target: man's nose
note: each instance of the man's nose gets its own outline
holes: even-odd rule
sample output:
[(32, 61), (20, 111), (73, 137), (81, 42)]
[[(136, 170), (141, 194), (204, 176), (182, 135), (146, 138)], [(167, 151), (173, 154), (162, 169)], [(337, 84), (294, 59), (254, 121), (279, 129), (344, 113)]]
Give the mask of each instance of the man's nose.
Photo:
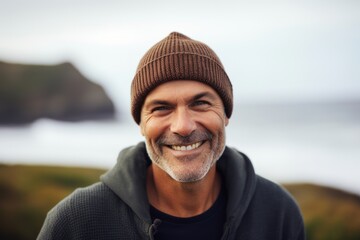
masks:
[(177, 134), (186, 137), (184, 136), (189, 136), (196, 128), (196, 123), (190, 113), (185, 109), (178, 109), (173, 116), (170, 128), (170, 131)]

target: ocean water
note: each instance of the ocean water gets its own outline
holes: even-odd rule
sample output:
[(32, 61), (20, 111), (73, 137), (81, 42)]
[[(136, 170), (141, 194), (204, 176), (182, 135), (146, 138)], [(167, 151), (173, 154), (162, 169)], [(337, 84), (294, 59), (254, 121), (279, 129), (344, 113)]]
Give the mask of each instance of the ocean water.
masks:
[[(360, 194), (360, 104), (356, 103), (336, 104), (246, 105), (237, 106), (227, 129), (227, 145), (243, 152), (251, 159), (257, 173), (278, 183), (307, 182), (315, 183), (339, 188)], [(125, 147), (133, 145), (143, 140), (137, 125), (132, 122), (119, 122), (115, 121), (68, 123), (42, 119), (28, 126), (18, 127), (0, 127), (0, 162), (11, 164), (36, 164), (59, 165), (111, 168), (115, 163), (119, 151)]]

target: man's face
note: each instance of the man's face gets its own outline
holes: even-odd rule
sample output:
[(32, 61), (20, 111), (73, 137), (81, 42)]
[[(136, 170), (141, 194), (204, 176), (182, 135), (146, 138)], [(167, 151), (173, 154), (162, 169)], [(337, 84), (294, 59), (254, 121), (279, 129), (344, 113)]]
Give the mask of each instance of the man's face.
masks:
[(225, 127), (228, 123), (228, 119), (225, 114), (224, 107), (221, 99), (217, 93), (210, 86), (196, 81), (181, 80), (167, 82), (161, 85), (156, 88), (147, 95), (141, 111), (141, 119), (140, 126), (142, 134), (145, 136), (147, 151), (153, 163), (168, 174), (175, 180), (181, 182), (192, 182), (200, 180), (208, 173), (210, 169), (220, 157), (225, 147)]

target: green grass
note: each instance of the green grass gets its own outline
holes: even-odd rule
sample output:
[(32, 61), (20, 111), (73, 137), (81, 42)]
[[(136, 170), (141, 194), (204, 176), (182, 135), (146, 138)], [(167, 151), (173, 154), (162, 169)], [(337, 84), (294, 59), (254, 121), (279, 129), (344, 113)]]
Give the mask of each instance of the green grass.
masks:
[(4, 165), (0, 165), (0, 239), (35, 239), (42, 225), (47, 212), (58, 202), (73, 191), (75, 188), (86, 186), (98, 181), (99, 177), (106, 170), (95, 169), (41, 166), (30, 166), (18, 165), (12, 166)]
[(306, 228), (307, 240), (360, 240), (360, 196), (342, 191), (337, 189), (309, 184), (293, 184), (291, 185), (284, 185), (292, 194), (299, 204), (303, 214)]
[[(8, 165), (0, 165), (0, 239), (35, 239), (42, 225), (47, 213), (52, 207), (76, 188), (86, 186), (98, 181), (100, 175), (104, 173), (105, 169), (46, 166)], [(360, 197), (356, 195), (348, 193), (335, 189), (309, 184), (285, 184), (284, 186), (291, 192), (299, 204), (305, 221), (307, 240), (360, 240)]]

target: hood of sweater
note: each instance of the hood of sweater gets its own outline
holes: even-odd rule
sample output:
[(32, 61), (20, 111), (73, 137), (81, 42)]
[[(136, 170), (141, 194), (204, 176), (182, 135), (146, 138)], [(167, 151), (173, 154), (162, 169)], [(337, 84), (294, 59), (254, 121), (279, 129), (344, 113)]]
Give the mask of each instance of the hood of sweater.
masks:
[[(151, 163), (146, 150), (145, 143), (142, 142), (134, 146), (127, 148), (121, 151), (118, 157), (116, 165), (101, 177), (101, 181), (106, 185), (128, 205), (141, 220), (151, 224), (150, 208), (146, 190), (146, 169)], [(249, 159), (243, 154), (231, 148), (226, 147), (224, 153), (217, 162), (217, 168), (220, 172), (223, 178), (223, 182), (227, 192), (227, 227), (231, 228), (241, 223), (242, 218), (248, 207), (255, 190), (256, 184), (256, 176), (252, 165)]]

